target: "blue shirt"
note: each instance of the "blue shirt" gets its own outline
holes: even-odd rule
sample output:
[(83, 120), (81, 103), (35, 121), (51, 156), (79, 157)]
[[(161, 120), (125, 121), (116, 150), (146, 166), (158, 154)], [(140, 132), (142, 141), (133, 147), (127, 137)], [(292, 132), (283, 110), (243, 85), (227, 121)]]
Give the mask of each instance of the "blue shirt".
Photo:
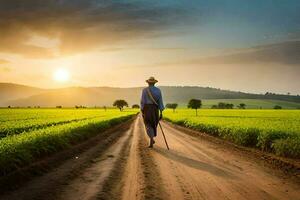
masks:
[[(158, 104), (159, 109), (162, 111), (164, 110), (163, 100), (162, 98), (162, 94), (160, 89), (154, 86), (149, 86), (151, 92), (153, 97), (156, 101)], [(147, 88), (144, 88), (142, 92), (141, 103), (141, 109), (143, 110), (145, 104), (156, 104), (151, 100), (151, 96), (150, 98), (147, 91)]]

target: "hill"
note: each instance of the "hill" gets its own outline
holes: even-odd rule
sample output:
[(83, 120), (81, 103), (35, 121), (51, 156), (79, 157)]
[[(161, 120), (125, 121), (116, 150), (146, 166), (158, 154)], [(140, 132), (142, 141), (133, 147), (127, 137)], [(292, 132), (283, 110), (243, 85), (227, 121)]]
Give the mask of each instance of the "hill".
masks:
[(40, 94), (46, 91), (46, 90), (38, 88), (22, 85), (10, 83), (0, 83), (0, 105), (10, 100), (13, 100), (21, 98), (26, 98), (31, 96), (34, 95)]
[[(76, 105), (95, 106), (111, 106), (113, 101), (116, 99), (123, 99), (127, 100), (129, 104), (134, 104), (139, 103), (140, 95), (142, 87), (128, 88), (98, 87), (74, 87), (58, 89), (42, 89), (20, 85), (3, 83), (0, 83), (0, 98), (1, 96), (0, 105), (3, 106), (32, 106), (53, 107), (59, 105), (66, 107), (72, 107)], [(193, 98), (208, 99), (217, 99), (216, 101), (227, 99), (246, 99), (269, 100), (276, 100), (296, 103), (291, 107), (295, 108), (298, 107), (298, 102), (300, 106), (300, 96), (267, 94), (267, 95), (244, 93), (205, 87), (193, 87), (187, 86), (183, 87), (171, 86), (160, 86), (161, 89), (164, 95), (164, 99), (165, 103), (170, 102), (176, 102), (185, 106), (189, 99)]]

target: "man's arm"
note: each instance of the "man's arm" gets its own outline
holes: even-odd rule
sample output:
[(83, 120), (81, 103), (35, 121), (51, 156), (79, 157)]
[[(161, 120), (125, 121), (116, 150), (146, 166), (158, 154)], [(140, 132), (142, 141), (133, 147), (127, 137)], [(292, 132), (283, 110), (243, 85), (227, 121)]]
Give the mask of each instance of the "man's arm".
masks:
[(142, 91), (141, 102), (141, 112), (143, 113), (145, 102), (146, 101), (145, 90)]
[(163, 116), (162, 113), (165, 108), (163, 102), (162, 94), (160, 90), (159, 94), (159, 98), (158, 101), (160, 113), (160, 118), (161, 120)]
[(162, 94), (160, 90), (159, 93), (159, 97), (158, 102), (159, 108), (161, 112), (165, 109), (163, 102)]

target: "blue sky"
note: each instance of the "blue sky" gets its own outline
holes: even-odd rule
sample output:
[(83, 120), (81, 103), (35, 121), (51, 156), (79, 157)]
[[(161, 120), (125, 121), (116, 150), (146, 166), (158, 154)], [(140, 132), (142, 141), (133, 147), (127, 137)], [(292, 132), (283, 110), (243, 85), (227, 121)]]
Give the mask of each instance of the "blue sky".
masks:
[[(186, 29), (187, 34), (193, 37), (186, 38), (191, 43), (200, 46), (202, 42), (207, 45), (216, 46), (223, 48), (238, 47), (246, 47), (272, 43), (285, 41), (300, 37), (300, 1), (294, 0), (215, 0), (206, 1), (202, 0), (194, 0), (190, 1), (168, 1), (168, 3), (177, 5), (180, 8), (184, 7), (190, 15), (188, 19), (194, 19), (190, 20), (183, 19), (185, 26), (180, 29)], [(165, 1), (162, 5), (166, 6)]]

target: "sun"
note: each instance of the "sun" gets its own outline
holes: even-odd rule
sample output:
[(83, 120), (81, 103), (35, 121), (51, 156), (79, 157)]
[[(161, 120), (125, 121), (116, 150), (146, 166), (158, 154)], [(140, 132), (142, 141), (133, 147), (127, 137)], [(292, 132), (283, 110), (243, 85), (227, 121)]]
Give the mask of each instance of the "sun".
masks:
[(66, 82), (70, 80), (70, 72), (68, 70), (61, 68), (62, 69), (58, 69), (54, 72), (53, 77), (53, 79), (58, 82)]

